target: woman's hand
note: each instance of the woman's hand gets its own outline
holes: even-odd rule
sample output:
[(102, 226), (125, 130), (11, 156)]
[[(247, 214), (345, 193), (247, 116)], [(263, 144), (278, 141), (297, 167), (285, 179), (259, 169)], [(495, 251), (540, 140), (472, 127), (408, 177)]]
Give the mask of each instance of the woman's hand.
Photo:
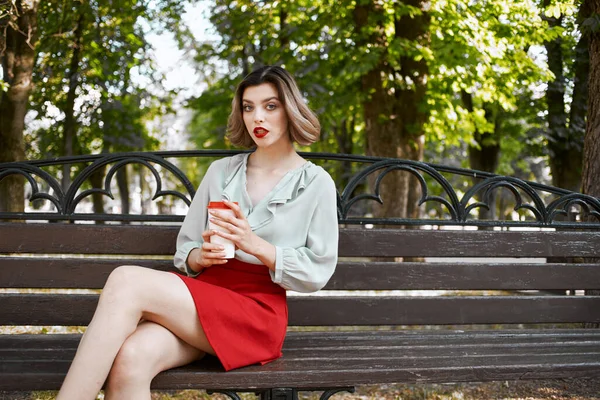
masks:
[(210, 238), (214, 233), (214, 231), (208, 230), (202, 233), (202, 237), (204, 241), (201, 248), (196, 248), (191, 251), (188, 257), (188, 264), (192, 270), (198, 272), (204, 268), (210, 267), (214, 265), (219, 265), (227, 263), (228, 259), (225, 259), (224, 247), (222, 245), (210, 243)]
[(233, 217), (230, 213), (218, 211), (217, 209), (209, 210), (209, 217), (211, 222), (220, 227), (224, 228), (227, 232), (216, 231), (212, 231), (217, 235), (229, 240), (233, 242), (237, 248), (249, 254), (254, 254), (261, 239), (253, 232), (239, 205), (228, 201), (223, 201), (234, 213)]
[(211, 222), (221, 227), (226, 229), (227, 232), (215, 231), (211, 232), (226, 239), (231, 240), (235, 245), (239, 249), (246, 253), (253, 255), (271, 270), (275, 271), (276, 254), (276, 250), (275, 246), (266, 241), (253, 232), (249, 224), (240, 207), (236, 204), (228, 201), (224, 201), (227, 206), (234, 211), (234, 217), (229, 213), (216, 210), (209, 210)]

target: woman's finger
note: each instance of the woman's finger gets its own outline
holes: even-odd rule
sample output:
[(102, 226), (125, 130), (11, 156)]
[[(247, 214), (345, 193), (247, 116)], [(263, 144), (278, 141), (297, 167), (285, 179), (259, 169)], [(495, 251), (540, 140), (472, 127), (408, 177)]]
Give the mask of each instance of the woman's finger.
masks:
[(222, 245), (218, 244), (214, 244), (206, 242), (202, 244), (202, 249), (207, 252), (222, 252), (224, 251), (224, 247)]
[(233, 215), (215, 210), (211, 210), (210, 213), (211, 217), (210, 215), (211, 220), (216, 221), (214, 220), (224, 221), (233, 225), (237, 225), (240, 221)]
[(233, 210), (236, 217), (237, 218), (241, 219), (245, 219), (245, 217), (242, 211), (240, 206), (237, 204), (236, 203), (225, 200), (224, 201), (225, 205), (226, 205), (232, 210)]
[[(211, 218), (210, 221), (214, 224), (218, 226), (223, 228), (229, 232), (233, 233), (237, 233), (241, 232), (241, 229), (236, 225), (220, 220)], [(219, 230), (214, 230), (215, 235), (218, 231)]]
[(204, 243), (210, 242), (210, 237), (212, 234), (210, 230), (203, 231), (201, 235), (204, 241)]
[(235, 243), (236, 243), (238, 238), (237, 235), (231, 233), (220, 231), (215, 231), (215, 235), (217, 235), (224, 238), (234, 242)]
[(224, 259), (225, 259), (225, 253), (213, 252), (207, 252), (203, 254), (203, 259), (205, 260), (209, 260), (212, 262), (218, 261)]

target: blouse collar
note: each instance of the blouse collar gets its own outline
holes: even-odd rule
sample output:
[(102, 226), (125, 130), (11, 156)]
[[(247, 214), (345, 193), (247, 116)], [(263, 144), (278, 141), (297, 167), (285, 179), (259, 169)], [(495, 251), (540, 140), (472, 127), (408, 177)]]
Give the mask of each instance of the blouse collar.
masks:
[(242, 208), (246, 212), (246, 216), (252, 230), (256, 230), (272, 221), (276, 213), (277, 205), (290, 202), (297, 198), (314, 178), (317, 175), (318, 167), (311, 162), (308, 161), (298, 168), (288, 171), (268, 194), (257, 204), (253, 207), (247, 194), (246, 187), (246, 179), (247, 161), (250, 153), (244, 153), (232, 157), (232, 161), (226, 178), (224, 184), (224, 188), (222, 194), (222, 198), (230, 201), (237, 201), (241, 203)]

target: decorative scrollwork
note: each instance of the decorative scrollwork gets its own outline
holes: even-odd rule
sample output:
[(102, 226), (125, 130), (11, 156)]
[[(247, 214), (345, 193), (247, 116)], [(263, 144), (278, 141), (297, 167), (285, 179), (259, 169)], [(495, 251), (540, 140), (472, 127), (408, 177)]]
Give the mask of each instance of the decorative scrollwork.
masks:
[[(112, 180), (118, 170), (128, 164), (140, 164), (145, 166), (153, 174), (156, 184), (156, 189), (152, 201), (164, 195), (172, 195), (185, 201), (188, 206), (191, 204), (191, 199), (195, 193), (194, 187), (182, 171), (174, 165), (163, 158), (154, 155), (150, 153), (135, 153), (129, 155), (125, 158), (121, 155), (110, 155), (95, 161), (81, 172), (72, 183), (66, 195), (66, 200), (65, 209), (67, 214), (73, 214), (76, 207), (82, 199), (94, 193), (99, 193), (113, 199), (114, 197), (110, 188)], [(162, 180), (159, 173), (150, 161), (165, 168), (179, 179), (189, 193), (189, 198), (182, 193), (170, 190), (166, 191), (162, 191)], [(104, 182), (104, 189), (95, 188), (84, 191), (80, 195), (75, 196), (85, 181), (90, 178), (92, 174), (111, 163), (116, 163), (110, 169), (106, 175)]]
[[(578, 228), (600, 226), (600, 199), (590, 196), (515, 178), (488, 173), (408, 160), (337, 154), (313, 153), (301, 153), (305, 158), (331, 166), (336, 162), (346, 166), (352, 165), (355, 172), (337, 194), (339, 222), (345, 224), (519, 226)], [(32, 210), (22, 213), (0, 212), (0, 219), (36, 219), (106, 221), (181, 221), (184, 216), (158, 213), (151, 215), (117, 214), (98, 214), (78, 212), (76, 208), (94, 193), (115, 200), (111, 187), (118, 171), (130, 164), (137, 164), (152, 175), (155, 188), (151, 196), (153, 201), (169, 196), (189, 206), (195, 193), (194, 186), (182, 170), (166, 158), (192, 158), (230, 156), (240, 152), (225, 150), (175, 151), (105, 154), (0, 164), (0, 180), (10, 175), (22, 176), (31, 188), (30, 202), (40, 200), (49, 202), (56, 210), (40, 212)], [(393, 177), (396, 172), (408, 174), (414, 179), (419, 194), (416, 203), (424, 216), (429, 208), (436, 217), (408, 218), (400, 216), (371, 216), (373, 207), (388, 201), (382, 197), (382, 188), (386, 177)], [(502, 198), (509, 199), (517, 216), (509, 216), (504, 219), (488, 220), (480, 219), (481, 211), (496, 208), (495, 197), (499, 190), (509, 193)], [(65, 164), (84, 164), (83, 168), (74, 178), (67, 190), (62, 189), (59, 179), (42, 168), (51, 166), (58, 167)], [(104, 175), (102, 187), (89, 187), (88, 183), (99, 170)], [(449, 182), (456, 182), (458, 177), (462, 188), (466, 180), (474, 182), (463, 194)], [(183, 191), (173, 190), (164, 183), (167, 173), (178, 187), (182, 187)], [(574, 215), (575, 210), (578, 218), (564, 218)]]
[[(467, 222), (469, 215), (473, 209), (481, 207), (488, 209), (491, 208), (489, 204), (492, 191), (502, 187), (507, 188), (514, 196), (516, 203), (514, 210), (517, 211), (521, 209), (525, 209), (530, 211), (535, 215), (536, 219), (539, 223), (545, 223), (546, 219), (546, 210), (542, 199), (533, 188), (524, 181), (511, 177), (498, 176), (496, 177), (488, 178), (477, 184), (466, 193), (461, 200), (460, 205), (462, 222)], [(483, 201), (479, 201), (469, 205), (469, 202), (475, 195), (484, 190)], [(522, 196), (519, 189), (525, 192), (533, 202), (534, 206), (524, 203)]]
[(579, 206), (584, 212), (581, 220), (584, 220), (588, 217), (594, 217), (600, 224), (600, 200), (591, 196), (577, 193), (572, 193), (563, 196), (553, 201), (547, 208), (547, 217), (546, 222), (551, 225), (557, 215), (562, 215), (567, 216), (569, 213), (569, 209), (574, 206)]
[[(37, 166), (29, 164), (25, 162), (16, 162), (12, 163), (0, 164), (0, 181), (10, 175), (19, 175), (24, 177), (31, 187), (32, 193), (29, 200), (32, 202), (36, 200), (49, 200), (56, 208), (58, 213), (64, 213), (64, 208), (63, 204), (64, 194), (60, 185), (56, 179), (51, 175)], [(37, 176), (49, 185), (48, 186), (55, 192), (55, 196), (40, 191), (39, 186), (34, 176)]]
[[(189, 206), (195, 193), (194, 186), (180, 169), (160, 155), (152, 153), (127, 153), (123, 154), (102, 155), (79, 157), (70, 157), (67, 161), (58, 159), (53, 163), (45, 161), (39, 162), (24, 162), (0, 164), (0, 180), (10, 175), (19, 175), (24, 177), (31, 187), (31, 195), (28, 201), (41, 200), (48, 200), (56, 207), (56, 212), (30, 212), (16, 216), (12, 213), (0, 213), (0, 219), (19, 217), (23, 219), (110, 220), (134, 219), (143, 220), (179, 220), (179, 215), (172, 218), (159, 218), (159, 216), (131, 216), (113, 215), (104, 215), (77, 213), (76, 208), (85, 198), (93, 194), (99, 194), (114, 200), (114, 196), (111, 189), (111, 184), (118, 170), (129, 164), (136, 164), (144, 166), (153, 175), (156, 188), (151, 200), (166, 196), (172, 196), (182, 200)], [(62, 189), (59, 179), (42, 169), (41, 166), (60, 165), (65, 163), (80, 164), (89, 164), (76, 176), (66, 192)], [(93, 174), (111, 165), (104, 179), (104, 188), (82, 189), (84, 184), (88, 181)], [(184, 187), (185, 193), (173, 190), (163, 190), (163, 179), (158, 167), (173, 175), (178, 182)], [(46, 183), (53, 193), (42, 192), (36, 178)]]
[[(385, 176), (394, 171), (406, 171), (416, 177), (420, 185), (421, 191), (421, 197), (418, 203), (419, 206), (427, 202), (433, 201), (438, 202), (446, 207), (453, 220), (458, 219), (458, 212), (459, 202), (456, 193), (447, 179), (432, 167), (424, 163), (409, 160), (391, 159), (385, 159), (374, 163), (355, 174), (343, 191), (340, 197), (340, 214), (342, 219), (347, 219), (351, 207), (357, 202), (367, 200), (373, 200), (381, 204), (384, 204), (380, 194), (381, 182)], [(382, 170), (375, 179), (375, 185), (374, 194), (360, 194), (353, 197), (353, 194), (359, 185), (367, 180), (367, 177), (376, 172)], [(421, 172), (425, 173), (439, 183), (449, 200), (439, 196), (430, 196), (427, 184)]]

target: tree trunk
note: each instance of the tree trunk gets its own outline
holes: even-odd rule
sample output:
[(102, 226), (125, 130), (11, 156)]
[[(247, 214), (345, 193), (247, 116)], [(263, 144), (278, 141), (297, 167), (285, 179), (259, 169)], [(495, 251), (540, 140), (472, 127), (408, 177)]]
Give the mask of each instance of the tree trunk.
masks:
[[(92, 186), (94, 188), (102, 189), (105, 175), (106, 171), (106, 167), (102, 167), (94, 172), (89, 179)], [(104, 214), (104, 196), (98, 193), (92, 193), (93, 212), (96, 214)], [(104, 224), (104, 221), (96, 221), (96, 224)]]
[[(492, 110), (491, 105), (485, 108), (486, 119), (494, 123), (494, 132), (480, 132), (476, 129), (474, 133), (474, 140), (478, 145), (468, 145), (469, 164), (471, 169), (494, 173), (499, 165), (500, 145), (499, 135), (500, 127), (500, 121), (496, 113)], [(479, 220), (494, 220), (497, 214), (496, 207), (497, 190), (494, 190), (488, 199), (489, 210), (484, 208), (479, 207)], [(463, 104), (470, 113), (474, 113), (472, 94), (463, 91), (461, 94)], [(475, 178), (472, 183), (475, 185), (481, 181)], [(479, 201), (486, 201), (482, 197)]]
[[(424, 60), (416, 61), (414, 57), (404, 56), (397, 60), (397, 67), (393, 66), (388, 60), (386, 37), (383, 18), (384, 12), (380, 3), (372, 1), (366, 4), (357, 5), (354, 11), (354, 20), (359, 39), (356, 44), (363, 46), (368, 43), (381, 52), (378, 63), (362, 77), (361, 91), (368, 95), (363, 105), (367, 146), (367, 154), (372, 156), (401, 158), (413, 160), (423, 160), (424, 140), (423, 126), (427, 118), (427, 113), (423, 111), (422, 104), (426, 89), (427, 65)], [(419, 216), (418, 200), (421, 194), (417, 179), (407, 172), (393, 172), (381, 181), (380, 191), (384, 204), (373, 213), (378, 217), (414, 218)], [(424, 45), (428, 45), (428, 15), (410, 17), (406, 14), (395, 21), (395, 37), (400, 38)], [(412, 0), (405, 3), (423, 9), (423, 1)], [(372, 30), (367, 38), (360, 38), (364, 27)], [(373, 20), (377, 21), (373, 27)]]
[(282, 53), (286, 56), (282, 57), (282, 59), (286, 60), (288, 51), (289, 53), (289, 43), (290, 39), (289, 34), (289, 28), (287, 18), (288, 20), (288, 13), (286, 9), (286, 2), (282, 1), (279, 5), (279, 41)]
[(586, 34), (582, 34), (575, 48), (574, 69), (574, 83), (570, 114), (569, 115), (569, 128), (570, 136), (580, 138), (582, 145), (586, 129), (586, 117), (588, 108), (589, 86), (590, 60), (590, 54), (589, 50), (590, 42), (590, 36)]
[[(589, 42), (589, 58), (590, 62), (589, 79), (589, 94), (586, 131), (585, 130), (584, 150), (583, 173), (582, 188), (583, 192), (592, 196), (600, 197), (600, 29), (590, 33)], [(585, 0), (582, 5), (580, 15), (586, 18), (600, 14), (600, 0)], [(592, 295), (600, 295), (600, 290), (588, 290), (585, 294)], [(596, 323), (587, 323), (586, 327), (600, 328), (600, 324)]]
[[(476, 170), (490, 172), (494, 173), (498, 166), (500, 151), (500, 146), (497, 140), (492, 144), (488, 143), (496, 136), (496, 132), (492, 133), (480, 133), (476, 132), (474, 138), (478, 146), (469, 145), (468, 150), (470, 168)], [(486, 202), (490, 209), (483, 208), (479, 208), (479, 220), (494, 220), (497, 216), (496, 200), (498, 196), (498, 190), (493, 190), (486, 199), (482, 198), (479, 200)], [(473, 179), (473, 184), (479, 183), (480, 179)]]
[[(581, 187), (582, 149), (584, 131), (582, 121), (585, 114), (585, 98), (587, 94), (587, 62), (588, 58), (586, 38), (582, 38), (575, 51), (575, 67), (576, 77), (574, 83), (574, 94), (571, 106), (571, 115), (568, 122), (565, 104), (565, 93), (564, 58), (562, 47), (562, 39), (559, 37), (554, 40), (545, 44), (549, 68), (556, 78), (548, 84), (546, 95), (548, 110), (548, 146), (550, 153), (550, 164), (552, 176), (552, 182), (554, 186), (574, 191), (580, 191)], [(548, 18), (549, 26), (554, 27), (562, 25), (562, 18)]]
[(130, 198), (128, 181), (129, 181), (128, 177), (129, 175), (128, 171), (129, 165), (125, 165), (118, 169), (116, 174), (117, 182), (119, 190), (121, 203), (121, 214), (130, 214)]
[[(333, 125), (330, 129), (336, 140), (337, 146), (337, 154), (353, 154), (354, 149), (353, 134), (355, 131), (355, 120), (354, 116), (350, 116), (342, 119), (338, 125)], [(353, 174), (352, 163), (348, 161), (344, 161), (336, 164), (336, 175), (339, 180), (338, 184), (343, 188), (348, 184)]]
[[(74, 37), (73, 52), (71, 58), (70, 66), (68, 74), (69, 88), (64, 110), (65, 116), (63, 132), (63, 156), (70, 156), (74, 155), (74, 144), (76, 140), (77, 128), (77, 124), (75, 118), (75, 101), (77, 94), (76, 92), (79, 85), (79, 72), (81, 53), (83, 31), (84, 13), (80, 8), (78, 18), (74, 33)], [(71, 164), (64, 164), (63, 169), (62, 182), (62, 189), (66, 192), (71, 182), (70, 175)]]
[[(24, 121), (28, 106), (29, 95), (32, 89), (32, 74), (35, 61), (35, 47), (38, 39), (37, 24), (37, 11), (40, 0), (16, 0), (13, 4), (14, 10), (9, 11), (8, 24), (6, 28), (5, 45), (4, 51), (0, 50), (0, 59), (2, 64), (3, 80), (9, 85), (7, 93), (0, 90), (0, 162), (21, 161), (25, 159), (25, 153), (23, 137)], [(0, 181), (0, 211), (13, 212), (22, 212), (24, 208), (24, 182), (22, 178), (17, 176), (10, 176)]]

